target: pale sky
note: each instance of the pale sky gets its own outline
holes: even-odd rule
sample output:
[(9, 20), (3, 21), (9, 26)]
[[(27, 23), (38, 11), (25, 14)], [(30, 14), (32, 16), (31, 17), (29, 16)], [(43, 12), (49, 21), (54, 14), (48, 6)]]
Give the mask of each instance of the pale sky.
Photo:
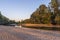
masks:
[(41, 4), (45, 4), (47, 7), (48, 5), (50, 1), (51, 0), (0, 0), (0, 11), (1, 11), (3, 15), (12, 20), (18, 20), (30, 18), (30, 16)]

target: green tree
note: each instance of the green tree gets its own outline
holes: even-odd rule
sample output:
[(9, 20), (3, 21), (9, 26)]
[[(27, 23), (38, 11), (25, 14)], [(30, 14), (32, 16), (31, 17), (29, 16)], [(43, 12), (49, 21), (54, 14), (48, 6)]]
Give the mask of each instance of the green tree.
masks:
[(43, 3), (41, 6), (40, 4), (40, 6), (36, 11), (32, 13), (31, 18), (33, 22), (34, 23), (38, 23), (38, 24), (42, 23), (45, 24), (50, 23), (50, 19), (51, 15), (47, 8)]
[(60, 15), (57, 15), (55, 18), (56, 24), (59, 25), (60, 25)]

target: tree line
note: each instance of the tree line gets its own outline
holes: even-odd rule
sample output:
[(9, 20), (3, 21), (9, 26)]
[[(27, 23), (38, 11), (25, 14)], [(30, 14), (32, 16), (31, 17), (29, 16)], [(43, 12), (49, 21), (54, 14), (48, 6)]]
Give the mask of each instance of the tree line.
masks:
[(51, 24), (56, 25), (60, 25), (60, 9), (59, 11), (56, 5), (53, 6), (55, 6), (54, 9), (54, 13), (49, 10), (48, 7), (47, 7), (43, 4), (38, 7), (40, 8), (38, 8), (31, 14), (30, 19), (28, 19), (21, 21), (22, 24), (25, 23), (38, 24)]
[(14, 21), (16, 20), (11, 20), (8, 18), (2, 15), (1, 10), (0, 12), (0, 25), (7, 25), (12, 24), (16, 24), (18, 23)]

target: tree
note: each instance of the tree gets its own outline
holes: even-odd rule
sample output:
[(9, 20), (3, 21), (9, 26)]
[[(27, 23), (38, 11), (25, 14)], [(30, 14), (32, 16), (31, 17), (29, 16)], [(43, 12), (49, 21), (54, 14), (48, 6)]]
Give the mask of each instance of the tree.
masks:
[(58, 9), (57, 4), (52, 2), (53, 7), (52, 5), (53, 9), (54, 7), (54, 13), (50, 12), (47, 7), (43, 4), (39, 6), (39, 8), (32, 13), (30, 19), (25, 19), (27, 20), (22, 21), (22, 23), (27, 23), (40, 24), (55, 24), (53, 25), (59, 24), (60, 26), (60, 11)]
[(32, 13), (31, 18), (33, 22), (34, 23), (36, 23), (41, 24), (39, 23), (45, 24), (50, 23), (50, 17), (51, 15), (47, 8), (43, 3), (41, 6), (40, 4), (40, 6), (36, 11)]
[(57, 0), (51, 0), (52, 6), (53, 9), (54, 7), (54, 13), (51, 17), (52, 24), (60, 24), (60, 10), (58, 9), (58, 5)]
[(34, 12), (33, 13), (31, 16), (31, 21), (34, 23), (40, 23), (40, 20), (39, 9), (38, 9)]
[(2, 15), (0, 10), (0, 24), (4, 24), (8, 23), (8, 21), (9, 19)]
[(60, 25), (60, 15), (57, 15), (55, 18), (56, 24), (59, 25)]
[(1, 14), (1, 10), (0, 12), (0, 25), (9, 25), (7, 24), (17, 23), (13, 20), (10, 20), (10, 19)]
[(26, 19), (20, 22), (22, 23), (20, 24), (31, 23), (31, 19)]

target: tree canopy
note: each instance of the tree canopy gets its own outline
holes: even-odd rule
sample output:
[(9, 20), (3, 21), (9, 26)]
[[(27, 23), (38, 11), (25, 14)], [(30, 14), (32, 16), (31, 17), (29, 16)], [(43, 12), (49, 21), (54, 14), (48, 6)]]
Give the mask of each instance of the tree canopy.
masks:
[(0, 10), (0, 25), (6, 25), (16, 23), (14, 20), (11, 20), (3, 15), (2, 14)]
[[(38, 9), (34, 11), (31, 15), (30, 19), (27, 19), (22, 22), (27, 23), (40, 24), (59, 24), (60, 26), (60, 12), (58, 12), (59, 10), (58, 11), (57, 7), (58, 6), (54, 7), (54, 13), (50, 12), (48, 9), (48, 7), (47, 7), (43, 4), (38, 7), (40, 8), (36, 8)], [(55, 5), (55, 4), (54, 3), (54, 5)]]

